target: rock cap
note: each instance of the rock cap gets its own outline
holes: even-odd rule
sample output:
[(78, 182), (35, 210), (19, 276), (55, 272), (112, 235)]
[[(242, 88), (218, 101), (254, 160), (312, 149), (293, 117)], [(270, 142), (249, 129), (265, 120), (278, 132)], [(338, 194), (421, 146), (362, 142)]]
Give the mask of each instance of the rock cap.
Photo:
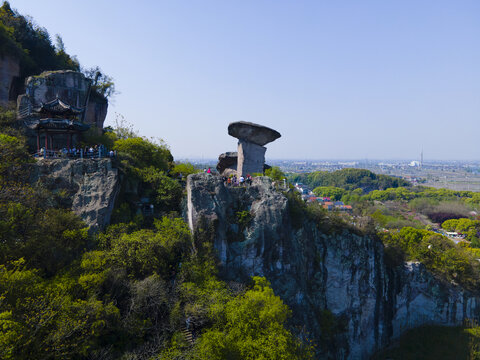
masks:
[(281, 137), (281, 134), (277, 131), (262, 125), (257, 124), (243, 121), (235, 122), (229, 124), (228, 129), (228, 134), (236, 138), (240, 139), (262, 146), (275, 140)]

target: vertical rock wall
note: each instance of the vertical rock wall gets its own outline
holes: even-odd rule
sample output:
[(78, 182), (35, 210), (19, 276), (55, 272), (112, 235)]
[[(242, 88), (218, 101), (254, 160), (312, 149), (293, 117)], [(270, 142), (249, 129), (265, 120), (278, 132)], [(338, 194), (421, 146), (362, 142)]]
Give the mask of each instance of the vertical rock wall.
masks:
[(0, 105), (4, 105), (8, 103), (12, 98), (12, 92), (14, 85), (20, 74), (20, 65), (19, 60), (10, 56), (6, 55), (4, 56), (0, 56)]
[[(345, 229), (341, 230), (322, 229), (306, 219), (301, 226), (293, 226), (286, 197), (274, 189), (269, 179), (260, 177), (254, 178), (252, 186), (236, 188), (226, 188), (219, 177), (208, 174), (194, 174), (187, 178), (187, 216), (190, 227), (194, 230), (202, 217), (216, 226), (214, 245), (218, 252), (223, 276), (238, 281), (254, 275), (266, 276), (275, 291), (293, 310), (293, 325), (303, 329), (318, 342), (319, 358), (354, 359), (368, 359), (373, 352), (380, 349), (408, 329), (425, 324), (457, 325), (466, 318), (479, 319), (478, 298), (458, 287), (443, 283), (432, 276), (421, 264), (407, 263), (396, 269), (388, 269), (384, 263), (383, 246), (378, 240)], [(249, 211), (252, 220), (246, 225), (238, 223), (238, 211)], [(334, 322), (328, 320), (329, 314), (333, 315)]]
[(111, 159), (79, 159), (75, 160), (59, 159), (38, 160), (37, 163), (32, 165), (30, 181), (34, 183), (38, 181), (51, 190), (57, 192), (62, 190), (66, 192), (71, 201), (71, 210), (81, 217), (93, 230), (102, 229), (109, 224), (115, 201), (120, 186), (119, 181), (118, 170), (112, 167)]
[(103, 128), (104, 121), (105, 121), (108, 109), (108, 102), (106, 99), (100, 98), (97, 96), (90, 96), (87, 106), (85, 117), (85, 123), (89, 124), (95, 127), (101, 131)]
[(239, 140), (238, 145), (238, 151), (237, 170), (238, 176), (245, 176), (248, 174), (263, 173), (265, 160), (265, 156), (266, 148), (262, 146), (243, 140)]

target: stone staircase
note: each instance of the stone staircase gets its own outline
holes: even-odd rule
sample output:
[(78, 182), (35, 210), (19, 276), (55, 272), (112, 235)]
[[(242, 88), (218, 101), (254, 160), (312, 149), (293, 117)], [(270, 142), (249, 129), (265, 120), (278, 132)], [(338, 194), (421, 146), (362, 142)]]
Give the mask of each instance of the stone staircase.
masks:
[(190, 330), (185, 327), (182, 329), (182, 333), (186, 341), (191, 345), (195, 344), (194, 343), (194, 339), (193, 334)]

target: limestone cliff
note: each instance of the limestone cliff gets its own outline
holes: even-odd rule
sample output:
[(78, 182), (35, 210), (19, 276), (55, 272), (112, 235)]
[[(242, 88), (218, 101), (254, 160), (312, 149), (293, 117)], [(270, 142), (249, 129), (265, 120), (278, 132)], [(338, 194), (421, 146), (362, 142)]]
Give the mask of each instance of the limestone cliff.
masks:
[(449, 325), (460, 324), (464, 318), (478, 318), (480, 309), (477, 304), (480, 299), (452, 285), (443, 283), (430, 275), (420, 263), (407, 263), (398, 268), (388, 268), (384, 261), (383, 245), (378, 240), (349, 229), (322, 229), (306, 218), (301, 225), (293, 224), (289, 211), (287, 197), (275, 190), (268, 178), (254, 178), (252, 185), (244, 188), (226, 188), (220, 178), (209, 174), (195, 174), (187, 178), (187, 218), (192, 231), (197, 227), (201, 217), (214, 224), (216, 230), (214, 245), (218, 252), (223, 274), (226, 278), (238, 280), (254, 275), (266, 276), (275, 291), (293, 310), (293, 324), (302, 333), (308, 333), (318, 344), (319, 358), (354, 359), (366, 359), (375, 351), (384, 347), (394, 338), (410, 328), (427, 323)]
[(10, 101), (15, 99), (15, 87), (18, 81), (20, 73), (20, 61), (16, 58), (8, 55), (0, 56), (0, 105), (5, 105)]
[(47, 159), (38, 161), (32, 165), (30, 179), (32, 183), (39, 182), (49, 189), (55, 192), (64, 191), (67, 199), (71, 199), (69, 204), (74, 212), (78, 215), (93, 229), (102, 229), (110, 222), (110, 218), (119, 188), (119, 181), (118, 170), (112, 167), (111, 159), (79, 159), (75, 160), (59, 159)]

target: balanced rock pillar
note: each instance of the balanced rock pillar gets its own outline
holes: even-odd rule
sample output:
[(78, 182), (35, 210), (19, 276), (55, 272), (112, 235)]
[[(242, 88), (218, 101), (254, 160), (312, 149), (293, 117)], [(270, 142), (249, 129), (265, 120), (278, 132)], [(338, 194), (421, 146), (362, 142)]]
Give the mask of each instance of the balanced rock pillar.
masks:
[(240, 139), (238, 143), (238, 155), (237, 176), (245, 176), (248, 174), (260, 173), (262, 174), (264, 170), (265, 157), (266, 147), (262, 146)]
[(241, 121), (229, 124), (228, 129), (228, 134), (238, 139), (239, 139), (238, 146), (237, 169), (237, 176), (245, 176), (248, 174), (259, 173), (263, 173), (264, 169), (265, 161), (266, 144), (275, 140), (281, 137), (280, 133), (274, 130), (264, 126), (248, 122)]

